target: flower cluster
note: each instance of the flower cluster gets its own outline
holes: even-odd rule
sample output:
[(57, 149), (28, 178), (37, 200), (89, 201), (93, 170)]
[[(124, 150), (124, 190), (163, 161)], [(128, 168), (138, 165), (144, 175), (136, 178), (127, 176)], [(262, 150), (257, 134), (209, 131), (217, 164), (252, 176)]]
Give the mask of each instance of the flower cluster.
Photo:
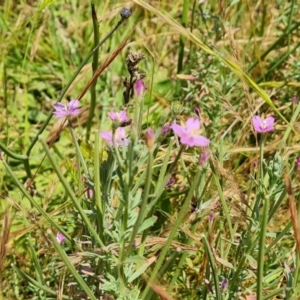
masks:
[[(130, 140), (126, 138), (126, 132), (124, 128), (122, 127), (117, 127), (117, 128), (114, 132), (110, 131), (101, 131), (100, 136), (106, 141), (107, 141), (110, 146), (114, 146), (114, 139), (115, 137), (115, 142), (117, 146), (122, 146), (120, 145), (128, 146)], [(127, 116), (126, 111), (121, 111), (118, 113), (111, 111), (108, 115), (112, 121), (117, 123), (122, 126), (123, 124), (127, 124), (130, 120)]]

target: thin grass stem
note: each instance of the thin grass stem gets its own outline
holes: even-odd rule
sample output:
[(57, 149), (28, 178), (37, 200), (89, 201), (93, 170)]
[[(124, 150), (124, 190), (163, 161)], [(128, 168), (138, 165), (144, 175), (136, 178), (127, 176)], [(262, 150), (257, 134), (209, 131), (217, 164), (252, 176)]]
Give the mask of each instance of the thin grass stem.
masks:
[[(89, 140), (92, 123), (93, 118), (95, 113), (94, 113), (96, 105), (96, 88), (97, 78), (93, 83), (90, 88), (91, 97), (89, 113), (87, 121), (86, 140), (87, 141)], [(99, 43), (99, 26), (94, 4), (91, 4), (92, 16), (93, 25), (94, 39), (94, 46), (96, 47)], [(93, 56), (92, 68), (93, 74), (94, 75), (98, 68), (99, 47), (94, 53)]]
[(64, 176), (56, 163), (55, 159), (53, 157), (50, 152), (50, 150), (47, 145), (43, 139), (41, 139), (41, 143), (50, 161), (53, 168), (60, 180), (71, 200), (81, 217), (84, 223), (87, 228), (91, 233), (97, 243), (102, 247), (104, 246), (103, 242), (98, 234), (95, 230), (89, 219), (81, 206), (72, 189), (68, 182)]
[(166, 242), (161, 252), (153, 270), (152, 271), (149, 280), (148, 278), (148, 283), (142, 295), (142, 299), (149, 300), (151, 299), (152, 293), (151, 291), (150, 293), (150, 283), (154, 282), (166, 256), (170, 248), (171, 243), (174, 239), (178, 229), (181, 224), (183, 219), (187, 212), (189, 208), (190, 203), (196, 189), (199, 185), (200, 180), (201, 176), (201, 170), (199, 169), (196, 174), (191, 187), (187, 196), (181, 208), (177, 218), (174, 224)]

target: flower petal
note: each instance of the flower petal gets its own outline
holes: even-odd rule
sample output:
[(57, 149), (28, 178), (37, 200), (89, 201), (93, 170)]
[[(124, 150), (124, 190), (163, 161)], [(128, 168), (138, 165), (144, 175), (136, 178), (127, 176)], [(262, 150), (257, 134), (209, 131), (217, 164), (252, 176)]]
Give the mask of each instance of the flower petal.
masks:
[(53, 113), (56, 118), (62, 118), (67, 116), (67, 113), (65, 112), (55, 112)]
[(117, 113), (113, 111), (112, 111), (108, 113), (108, 115), (112, 121), (116, 121), (117, 117)]
[(102, 139), (106, 140), (111, 146), (113, 144), (112, 137), (112, 132), (108, 131), (101, 131), (100, 134), (102, 138)]
[(174, 133), (180, 137), (181, 137), (181, 136), (186, 134), (185, 130), (179, 125), (175, 123), (174, 122), (171, 126), (171, 127), (174, 132)]
[(200, 128), (200, 123), (199, 119), (193, 118), (189, 118), (186, 123), (186, 126), (185, 127), (187, 131), (199, 130)]
[(263, 121), (260, 116), (254, 116), (252, 119), (252, 124), (254, 128), (255, 131), (259, 132), (263, 132), (263, 129), (261, 127)]
[(70, 110), (68, 113), (68, 115), (77, 115), (81, 113), (81, 110), (79, 109), (73, 109), (75, 110)]
[(121, 124), (122, 123), (128, 121), (128, 120), (127, 116), (126, 111), (122, 110), (121, 112), (120, 110), (119, 116)]
[(201, 136), (198, 136), (194, 137), (194, 144), (195, 146), (204, 147), (209, 145), (210, 144), (210, 140), (205, 137), (200, 135)]
[(63, 111), (65, 111), (65, 105), (63, 103), (59, 102), (58, 102), (54, 104), (53, 105), (54, 109), (58, 111), (58, 110)]
[(68, 110), (73, 110), (79, 107), (80, 103), (79, 100), (75, 99), (71, 100), (68, 104)]

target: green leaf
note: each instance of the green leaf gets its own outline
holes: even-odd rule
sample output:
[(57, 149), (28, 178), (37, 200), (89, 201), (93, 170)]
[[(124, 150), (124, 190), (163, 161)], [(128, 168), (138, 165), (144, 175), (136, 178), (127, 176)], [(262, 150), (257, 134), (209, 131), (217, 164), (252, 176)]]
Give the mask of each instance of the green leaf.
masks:
[(143, 265), (138, 268), (136, 272), (135, 271), (133, 275), (129, 277), (128, 282), (130, 283), (146, 271), (146, 270), (156, 259), (156, 257), (151, 257), (150, 259), (146, 260), (145, 261)]
[(155, 216), (153, 216), (145, 220), (139, 228), (138, 233), (140, 233), (152, 226), (157, 220), (157, 217)]

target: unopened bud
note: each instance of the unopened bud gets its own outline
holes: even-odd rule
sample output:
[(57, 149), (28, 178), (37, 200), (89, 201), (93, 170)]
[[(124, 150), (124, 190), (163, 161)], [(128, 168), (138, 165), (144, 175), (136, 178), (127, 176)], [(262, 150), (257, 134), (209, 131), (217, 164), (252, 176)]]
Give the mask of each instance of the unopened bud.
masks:
[(150, 128), (149, 127), (146, 131), (146, 135), (145, 136), (146, 140), (146, 144), (149, 150), (151, 150), (153, 148), (155, 141), (155, 136), (154, 131)]
[(134, 85), (134, 89), (135, 95), (139, 96), (143, 96), (145, 94), (146, 88), (145, 84), (142, 79), (138, 79), (138, 81), (137, 79)]
[(126, 8), (122, 8), (122, 9), (120, 13), (121, 17), (124, 19), (128, 19), (130, 17), (132, 13), (130, 9)]

